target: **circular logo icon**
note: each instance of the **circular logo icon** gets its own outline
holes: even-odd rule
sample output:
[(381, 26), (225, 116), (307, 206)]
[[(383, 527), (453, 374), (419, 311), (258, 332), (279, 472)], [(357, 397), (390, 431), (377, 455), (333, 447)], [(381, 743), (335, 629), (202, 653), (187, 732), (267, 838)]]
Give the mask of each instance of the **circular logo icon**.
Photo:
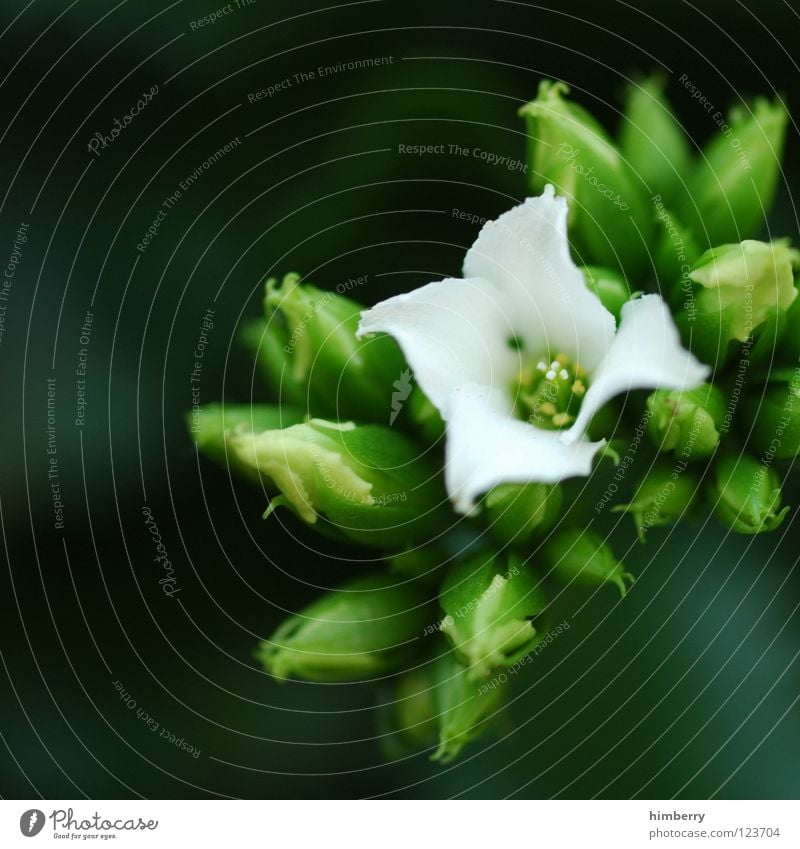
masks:
[(20, 818), (20, 829), (22, 834), (28, 837), (36, 836), (43, 829), (45, 822), (45, 815), (40, 809), (31, 809), (24, 812)]

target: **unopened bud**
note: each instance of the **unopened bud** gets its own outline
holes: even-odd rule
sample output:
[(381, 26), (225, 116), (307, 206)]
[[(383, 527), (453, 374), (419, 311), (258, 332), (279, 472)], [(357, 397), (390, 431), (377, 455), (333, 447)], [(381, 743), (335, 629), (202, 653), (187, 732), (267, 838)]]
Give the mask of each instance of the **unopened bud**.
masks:
[(732, 110), (729, 118), (698, 158), (695, 170), (686, 180), (692, 191), (681, 198), (680, 217), (706, 245), (714, 245), (757, 236), (762, 229), (772, 204), (780, 172), (788, 115), (784, 106), (778, 99), (772, 102), (758, 97), (750, 108), (742, 107)]
[(666, 78), (662, 75), (653, 75), (639, 82), (631, 82), (628, 86), (623, 120), (620, 131), (620, 148), (628, 163), (649, 188), (651, 193), (661, 195), (669, 207), (680, 194), (682, 184), (692, 162), (691, 150), (687, 136), (675, 117), (665, 95)]
[(632, 278), (648, 266), (648, 247), (653, 229), (653, 216), (644, 187), (604, 129), (588, 111), (566, 98), (569, 89), (564, 83), (545, 80), (540, 83), (537, 98), (521, 108), (519, 114), (526, 119), (529, 144), (529, 160), (533, 191), (540, 194), (546, 184), (552, 183), (558, 193), (568, 197), (570, 239), (575, 242), (577, 255), (585, 261), (622, 269)]
[(562, 514), (563, 491), (560, 485), (532, 483), (533, 484), (501, 484), (494, 487), (485, 497), (484, 504), (487, 524), (491, 535), (500, 542), (520, 547), (526, 547), (534, 537), (547, 531), (558, 521)]
[(789, 510), (788, 506), (781, 509), (782, 498), (779, 478), (775, 471), (749, 455), (724, 454), (715, 461), (708, 493), (715, 514), (720, 521), (735, 532), (745, 534), (756, 534), (776, 529), (782, 522)]
[(686, 469), (681, 470), (660, 463), (652, 468), (638, 486), (631, 502), (625, 505), (618, 505), (612, 508), (613, 512), (624, 512), (632, 515), (640, 541), (644, 543), (647, 530), (652, 527), (668, 526), (686, 517), (687, 513), (694, 501), (699, 487), (698, 478)]
[(411, 543), (425, 539), (446, 527), (450, 520), (442, 484), (434, 468), (415, 444), (397, 431), (377, 425), (359, 425), (312, 419), (287, 428), (230, 436), (229, 446), (239, 462), (256, 470), (276, 486), (281, 495), (270, 502), (265, 518), (278, 506), (288, 507), (301, 519), (328, 535), (374, 547), (404, 549)]
[(800, 369), (795, 368), (788, 381), (771, 382), (766, 388), (756, 390), (743, 402), (743, 414), (740, 418), (740, 431), (748, 442), (748, 448), (755, 449), (768, 463), (775, 459), (794, 459), (800, 452)]
[(231, 468), (253, 479), (258, 479), (258, 472), (248, 464), (240, 462), (238, 455), (230, 449), (228, 441), (232, 436), (287, 427), (300, 422), (305, 418), (301, 410), (288, 406), (264, 405), (240, 405), (212, 403), (198, 407), (185, 415), (191, 437), (201, 452), (225, 468)]
[[(282, 326), (281, 335), (285, 342), (280, 351), (281, 361), (272, 370), (284, 375), (283, 382), (292, 381), (300, 387), (307, 398), (310, 412), (315, 415), (388, 423), (392, 412), (393, 384), (407, 371), (399, 347), (390, 336), (383, 334), (366, 339), (357, 339), (355, 334), (363, 307), (350, 299), (301, 282), (298, 274), (287, 274), (280, 285), (276, 279), (267, 280), (264, 304), (268, 322)], [(276, 355), (274, 341), (261, 357)]]
[(436, 685), (435, 691), (437, 720), (439, 727), (439, 746), (431, 758), (445, 764), (455, 759), (466, 744), (476, 739), (487, 730), (497, 718), (501, 710), (508, 673), (501, 672), (496, 677), (480, 682), (473, 681), (468, 669), (459, 664), (452, 652), (448, 652), (437, 660), (435, 669)]
[(782, 240), (770, 243), (750, 240), (739, 243), (723, 245), (708, 251), (698, 259), (688, 277), (696, 286), (684, 293), (685, 300), (692, 306), (677, 319), (693, 350), (705, 362), (720, 365), (724, 363), (729, 342), (745, 342), (768, 319), (776, 313), (784, 313), (791, 306), (797, 295), (793, 279), (793, 265), (797, 262), (798, 252), (789, 247), (788, 241)]
[(588, 287), (599, 299), (605, 308), (611, 312), (619, 323), (622, 306), (631, 299), (631, 292), (625, 279), (619, 272), (597, 266), (585, 266), (581, 269)]
[(498, 557), (483, 554), (470, 558), (454, 567), (447, 575), (440, 596), (440, 603), (445, 615), (440, 627), (451, 643), (457, 655), (468, 667), (470, 677), (477, 680), (498, 667), (511, 666), (536, 646), (539, 625), (537, 621), (548, 603), (539, 582), (529, 567), (516, 556), (510, 556), (504, 566)]
[(553, 576), (564, 583), (595, 587), (607, 583), (615, 585), (623, 596), (627, 591), (627, 582), (633, 582), (633, 577), (615, 557), (607, 543), (597, 534), (577, 528), (559, 532), (547, 542), (544, 548), (544, 555), (552, 571)]
[(350, 581), (338, 589), (327, 593), (300, 612), (288, 617), (269, 639), (260, 644), (257, 656), (267, 671), (277, 679), (296, 678), (320, 682), (353, 681), (371, 679), (401, 668), (414, 652), (426, 624), (434, 614), (435, 607), (428, 589), (421, 583), (404, 582), (392, 575), (373, 574)]
[(704, 459), (711, 455), (718, 444), (726, 410), (725, 396), (719, 388), (711, 384), (704, 384), (692, 390), (657, 390), (647, 398), (647, 408), (649, 413), (648, 430), (653, 441), (660, 451), (673, 452), (681, 459), (690, 460)]

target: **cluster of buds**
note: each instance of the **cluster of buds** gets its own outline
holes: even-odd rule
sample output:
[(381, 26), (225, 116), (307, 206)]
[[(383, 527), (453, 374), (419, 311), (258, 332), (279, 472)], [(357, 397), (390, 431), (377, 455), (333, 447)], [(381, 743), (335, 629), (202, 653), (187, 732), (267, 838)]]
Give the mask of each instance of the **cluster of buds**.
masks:
[[(638, 292), (662, 291), (677, 319), (669, 331), (709, 369), (708, 382), (685, 389), (661, 388), (622, 406), (603, 405), (586, 428), (590, 438), (612, 435), (593, 471), (600, 478), (619, 470), (600, 503), (612, 502), (606, 527), (584, 507), (594, 502), (583, 484), (557, 477), (526, 478), (515, 471), (495, 478), (460, 512), (444, 454), (447, 402), (421, 391), (395, 339), (385, 334), (358, 336), (361, 304), (303, 281), (296, 273), (266, 283), (263, 316), (245, 325), (242, 337), (271, 394), (272, 404), (210, 404), (191, 414), (191, 434), (200, 452), (254, 485), (254, 513), (273, 523), (279, 507), (297, 527), (350, 547), (365, 546), (379, 564), (317, 599), (282, 623), (258, 648), (257, 659), (276, 681), (344, 682), (373, 680), (384, 694), (378, 716), (384, 749), (392, 756), (420, 748), (444, 763), (494, 723), (503, 706), (509, 673), (550, 643), (548, 624), (566, 587), (592, 591), (610, 584), (624, 597), (634, 580), (608, 543), (623, 514), (630, 514), (642, 543), (648, 532), (710, 511), (734, 533), (753, 534), (774, 530), (783, 519), (780, 464), (800, 453), (800, 307), (794, 276), (799, 256), (786, 241), (755, 241), (775, 192), (787, 117), (781, 102), (759, 101), (729, 119), (739, 145), (718, 137), (696, 156), (665, 98), (665, 81), (655, 77), (630, 86), (617, 138), (571, 99), (564, 83), (542, 82), (537, 98), (520, 110), (527, 123), (531, 189), (567, 196), (578, 291), (591, 293), (622, 327)], [(574, 424), (594, 375), (555, 350), (520, 370), (517, 404), (539, 428), (560, 431)], [(655, 379), (632, 387), (677, 385)]]

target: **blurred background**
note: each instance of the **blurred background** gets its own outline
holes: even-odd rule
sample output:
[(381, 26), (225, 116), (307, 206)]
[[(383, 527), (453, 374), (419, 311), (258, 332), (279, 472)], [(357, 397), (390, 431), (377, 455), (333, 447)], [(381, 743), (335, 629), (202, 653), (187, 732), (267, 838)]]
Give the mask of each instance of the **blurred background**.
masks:
[[(327, 545), (278, 515), (263, 523), (264, 498), (197, 456), (183, 421), (197, 387), (201, 402), (264, 398), (251, 357), (236, 342), (241, 322), (259, 314), (264, 277), (296, 270), (327, 290), (361, 277), (349, 294), (367, 304), (442, 276), (455, 275), (480, 226), (457, 213), (490, 219), (525, 196), (525, 173), (449, 147), (524, 160), (524, 128), (516, 113), (544, 76), (566, 80), (576, 98), (614, 128), (625, 82), (634, 73), (662, 69), (676, 113), (695, 142), (701, 145), (717, 127), (678, 80), (685, 73), (721, 111), (753, 94), (782, 92), (798, 116), (800, 17), (791, 3), (566, 1), (558, 4), (368, 0), (334, 6), (272, 0), (234, 0), (213, 23), (196, 23), (221, 8), (205, 2), (5, 0), (1, 13), (3, 119), (0, 123), (0, 262), (18, 258), (6, 295), (0, 358), (3, 415), (0, 485), (4, 567), (0, 573), (2, 680), (0, 792), (4, 797), (575, 797), (796, 797), (800, 790), (800, 683), (796, 508), (778, 532), (755, 538), (726, 536), (715, 524), (652, 532), (629, 566), (639, 580), (622, 604), (612, 592), (563, 600), (574, 626), (514, 679), (510, 706), (500, 727), (446, 768), (419, 756), (388, 764), (371, 721), (381, 694), (369, 686), (277, 684), (256, 667), (251, 651), (290, 611), (370, 565), (362, 552)], [(798, 239), (791, 193), (800, 166), (800, 137), (792, 126), (773, 231)], [(176, 593), (166, 597), (143, 509), (149, 508), (173, 567)], [(400, 145), (443, 144), (445, 153), (413, 156)], [(206, 344), (199, 382), (190, 382), (199, 340)], [(206, 311), (213, 310), (213, 326), (202, 340)], [(787, 504), (800, 505), (800, 491), (787, 491)]]

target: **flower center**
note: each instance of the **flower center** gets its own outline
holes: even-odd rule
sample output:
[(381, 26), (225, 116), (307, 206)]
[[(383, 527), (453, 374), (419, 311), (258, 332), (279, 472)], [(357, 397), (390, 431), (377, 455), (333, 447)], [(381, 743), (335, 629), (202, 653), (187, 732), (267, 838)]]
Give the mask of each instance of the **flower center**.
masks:
[(574, 422), (587, 387), (586, 371), (562, 352), (553, 357), (549, 356), (532, 360), (522, 368), (512, 389), (515, 400), (515, 412), (518, 417), (538, 427), (553, 430), (563, 428)]

